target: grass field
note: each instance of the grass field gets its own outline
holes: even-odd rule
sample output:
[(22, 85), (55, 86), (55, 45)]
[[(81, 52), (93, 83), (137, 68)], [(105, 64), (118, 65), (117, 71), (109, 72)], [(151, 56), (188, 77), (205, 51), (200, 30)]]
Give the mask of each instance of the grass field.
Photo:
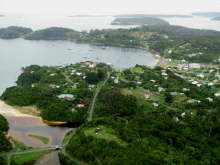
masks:
[(35, 135), (29, 134), (28, 136), (36, 139), (41, 141), (42, 143), (47, 144), (49, 143), (49, 139), (46, 137)]
[(39, 158), (45, 154), (51, 152), (49, 151), (43, 151), (45, 152), (40, 152), (27, 154), (12, 156), (11, 158), (11, 162), (12, 162), (16, 165), (23, 165), (25, 163), (29, 163), (27, 162), (33, 161)]
[(97, 138), (104, 139), (107, 141), (114, 141), (119, 144), (123, 146), (124, 146), (128, 145), (114, 134), (114, 130), (101, 125), (102, 126), (98, 126), (94, 128), (90, 128), (85, 130), (85, 135), (88, 136), (93, 136)]

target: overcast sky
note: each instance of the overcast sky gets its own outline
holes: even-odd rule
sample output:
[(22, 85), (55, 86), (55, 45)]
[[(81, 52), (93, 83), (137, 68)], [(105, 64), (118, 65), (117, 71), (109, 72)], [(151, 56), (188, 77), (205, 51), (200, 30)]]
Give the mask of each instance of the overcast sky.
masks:
[(177, 14), (194, 12), (199, 11), (220, 11), (220, 0), (0, 0), (0, 13), (61, 13), (84, 14), (117, 14), (122, 13), (120, 14), (127, 13), (177, 13)]

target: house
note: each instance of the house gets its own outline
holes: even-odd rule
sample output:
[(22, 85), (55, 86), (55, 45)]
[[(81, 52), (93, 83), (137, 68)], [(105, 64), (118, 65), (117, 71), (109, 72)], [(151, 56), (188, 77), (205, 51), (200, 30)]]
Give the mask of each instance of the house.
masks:
[(200, 69), (201, 68), (201, 64), (197, 63), (190, 63), (189, 66), (191, 69)]
[(186, 102), (189, 104), (193, 104), (198, 103), (198, 104), (202, 102), (200, 101), (201, 100), (191, 99)]
[(80, 108), (85, 107), (85, 104), (77, 104), (76, 107)]
[(217, 97), (220, 97), (220, 92), (213, 94)]
[(50, 76), (56, 76), (56, 73), (51, 73)]
[(168, 54), (172, 54), (172, 50), (170, 50), (169, 49)]
[(62, 94), (58, 96), (58, 98), (63, 99), (65, 99), (71, 101), (75, 99), (74, 95), (70, 94)]
[(60, 86), (59, 85), (51, 84), (50, 83), (49, 87), (55, 89), (56, 88), (60, 88)]
[(184, 59), (182, 59), (181, 62), (184, 63), (187, 61)]
[(166, 72), (162, 72), (161, 75), (163, 76), (167, 76), (168, 74)]
[(173, 96), (177, 96), (179, 94), (176, 92), (170, 92), (170, 95)]
[(160, 105), (156, 103), (153, 103), (154, 108), (155, 107), (158, 107)]
[(160, 87), (158, 89), (159, 92), (164, 92), (166, 90), (164, 88)]
[(96, 86), (97, 85), (90, 84), (89, 83), (88, 88), (95, 88)]
[(157, 55), (154, 56), (157, 58), (161, 58), (161, 56), (157, 54)]
[(209, 97), (207, 98), (206, 98), (209, 102), (213, 102), (213, 99)]
[(214, 86), (214, 83), (210, 82), (211, 83), (208, 83), (209, 88), (210, 87)]
[(146, 93), (144, 95), (145, 99), (149, 99), (150, 98), (150, 94)]
[(119, 78), (115, 78), (117, 79), (114, 79), (114, 83), (117, 84), (119, 83)]
[(181, 117), (183, 117), (187, 114), (185, 112), (181, 114)]
[(82, 74), (83, 73), (77, 72), (76, 71), (76, 75), (81, 76)]
[(202, 73), (200, 73), (196, 75), (198, 76), (196, 77), (204, 78), (206, 76)]
[(192, 84), (195, 85), (199, 84), (199, 82), (195, 81), (193, 81)]
[(191, 90), (187, 88), (183, 88), (182, 90), (183, 92), (187, 92)]
[(95, 62), (87, 62), (84, 64), (88, 65), (89, 68), (92, 68), (96, 67), (97, 63)]

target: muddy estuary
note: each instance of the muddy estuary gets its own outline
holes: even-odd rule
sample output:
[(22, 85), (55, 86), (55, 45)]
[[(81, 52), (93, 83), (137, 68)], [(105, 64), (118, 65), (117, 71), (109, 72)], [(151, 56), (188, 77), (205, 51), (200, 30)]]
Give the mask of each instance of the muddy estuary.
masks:
[[(30, 116), (32, 115), (23, 114), (14, 108), (6, 104), (2, 101), (0, 101), (0, 114), (1, 114), (8, 120), (10, 129), (8, 133), (8, 135), (12, 137), (16, 140), (25, 144), (26, 146), (31, 147), (39, 147), (43, 148), (44, 147), (48, 147), (58, 145), (61, 143), (66, 133), (70, 130), (69, 128), (61, 127), (52, 127), (47, 125), (43, 123), (40, 117)], [(51, 153), (46, 155), (42, 158), (37, 161), (36, 164), (38, 165), (43, 163), (44, 164), (48, 164), (58, 165), (59, 163), (58, 159), (57, 152), (53, 152)], [(30, 136), (30, 135), (34, 135), (41, 136), (48, 138), (49, 140), (48, 144), (45, 144), (41, 141), (35, 138), (31, 137)]]

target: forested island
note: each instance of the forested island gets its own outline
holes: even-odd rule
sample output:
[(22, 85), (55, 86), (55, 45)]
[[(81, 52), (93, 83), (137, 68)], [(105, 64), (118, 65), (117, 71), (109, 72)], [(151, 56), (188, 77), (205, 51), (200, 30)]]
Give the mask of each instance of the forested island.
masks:
[(193, 16), (189, 15), (185, 15), (169, 14), (120, 14), (122, 15), (117, 15), (114, 17), (120, 18), (124, 18), (122, 17), (127, 18), (135, 18), (139, 17), (137, 18), (145, 17), (149, 17), (164, 18), (190, 18)]
[[(66, 165), (70, 165), (74, 164), (73, 160), (90, 164), (95, 164), (99, 163), (108, 165), (117, 164), (127, 164), (131, 165), (136, 164), (180, 164), (184, 162), (191, 164), (211, 165), (220, 163), (219, 157), (220, 145), (219, 139), (220, 123), (219, 116), (220, 96), (219, 92), (220, 88), (219, 73), (218, 74), (219, 65), (202, 67), (194, 69), (189, 67), (186, 71), (182, 69), (185, 62), (181, 62), (177, 65), (173, 66), (162, 65), (151, 69), (145, 66), (138, 65), (132, 68), (119, 71), (113, 69), (107, 64), (89, 61), (65, 66), (41, 66), (34, 65), (24, 68), (22, 73), (18, 78), (16, 86), (7, 89), (0, 98), (11, 105), (27, 106), (25, 105), (36, 105), (39, 109), (41, 117), (46, 120), (57, 121), (64, 121), (81, 126), (77, 129), (69, 133), (64, 141), (69, 143), (64, 150), (60, 150), (60, 159), (62, 164)], [(87, 120), (88, 114), (93, 97), (99, 88), (100, 91), (95, 102), (95, 106), (92, 121)], [(105, 84), (100, 88), (105, 80)]]
[(170, 24), (168, 22), (163, 20), (159, 18), (149, 17), (145, 17), (125, 18), (127, 17), (123, 18), (123, 17), (121, 18), (117, 18), (110, 24), (115, 25), (166, 25)]
[(213, 19), (213, 20), (220, 21), (220, 17), (216, 17), (214, 18)]
[(13, 26), (11, 26), (7, 28), (1, 28), (0, 31), (0, 38), (3, 39), (13, 39), (23, 37), (27, 34), (28, 34), (34, 31), (31, 30), (33, 29), (28, 28)]
[(212, 18), (215, 17), (219, 17), (220, 16), (220, 12), (199, 12), (195, 13), (192, 13), (192, 15), (197, 16), (212, 17)]

